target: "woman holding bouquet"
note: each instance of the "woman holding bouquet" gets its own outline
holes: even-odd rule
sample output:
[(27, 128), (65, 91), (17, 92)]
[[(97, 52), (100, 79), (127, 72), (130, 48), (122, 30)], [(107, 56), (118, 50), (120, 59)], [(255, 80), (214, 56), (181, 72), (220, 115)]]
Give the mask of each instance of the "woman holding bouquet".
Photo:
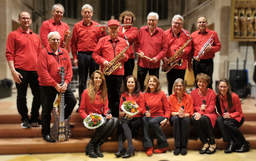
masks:
[(105, 117), (106, 120), (103, 125), (99, 127), (96, 131), (94, 135), (86, 147), (86, 155), (88, 155), (92, 158), (103, 157), (103, 155), (100, 150), (100, 147), (107, 139), (113, 132), (117, 126), (118, 122), (118, 119), (112, 116), (108, 107), (107, 87), (106, 86), (105, 78), (102, 72), (98, 70), (96, 70), (91, 76), (89, 87), (88, 89), (84, 90), (84, 91), (81, 96), (81, 101), (79, 111), (80, 116), (84, 119), (90, 114), (92, 113), (103, 114), (106, 118)]
[[(137, 104), (139, 108), (134, 111), (127, 111), (133, 113), (137, 113), (133, 116), (129, 116), (127, 113), (120, 121), (117, 129), (118, 141), (119, 145), (118, 147), (118, 151), (119, 152), (115, 153), (116, 157), (128, 158), (134, 155), (135, 151), (135, 149), (133, 146), (132, 142), (132, 138), (133, 136), (134, 138), (137, 133), (138, 129), (141, 125), (142, 111), (143, 113), (145, 101), (144, 100), (143, 94), (140, 90), (140, 88), (136, 78), (132, 75), (129, 75), (125, 80), (121, 90), (122, 93), (120, 101), (120, 111), (123, 104), (124, 103), (126, 103), (130, 101), (134, 104)], [(123, 145), (124, 137), (128, 140), (128, 145), (127, 152)]]
[(142, 119), (142, 127), (144, 132), (143, 141), (143, 147), (147, 149), (147, 150), (146, 154), (149, 156), (153, 155), (153, 145), (150, 128), (155, 132), (155, 136), (157, 137), (157, 149), (154, 150), (154, 153), (165, 153), (168, 148), (168, 143), (166, 137), (161, 128), (161, 127), (165, 126), (170, 116), (170, 107), (165, 93), (161, 90), (159, 81), (157, 77), (150, 75), (148, 81), (147, 86), (144, 95), (146, 110), (143, 111), (144, 116)]
[(179, 78), (174, 81), (172, 92), (173, 94), (169, 96), (169, 101), (171, 108), (171, 115), (170, 122), (173, 127), (173, 133), (175, 142), (175, 146), (176, 148), (174, 151), (174, 155), (179, 155), (181, 152), (181, 155), (186, 155), (187, 153), (187, 146), (190, 127), (189, 128), (191, 120), (190, 118), (193, 114), (194, 109), (193, 108), (193, 101), (190, 95), (186, 93), (186, 90), (184, 81), (180, 78)]

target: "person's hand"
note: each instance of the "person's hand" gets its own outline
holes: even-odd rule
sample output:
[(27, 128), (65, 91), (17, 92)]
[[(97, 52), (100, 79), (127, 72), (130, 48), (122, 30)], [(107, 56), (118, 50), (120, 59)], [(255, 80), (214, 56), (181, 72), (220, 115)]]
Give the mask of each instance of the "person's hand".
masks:
[(205, 110), (207, 105), (206, 104), (202, 104), (200, 110), (200, 111), (204, 111)]
[(23, 78), (23, 77), (20, 73), (15, 70), (13, 72), (12, 70), (12, 75), (15, 82), (18, 84), (22, 83), (21, 78)]
[(184, 118), (185, 116), (185, 110), (182, 108), (180, 108), (178, 114), (178, 115), (180, 118)]
[(105, 25), (101, 26), (101, 30), (102, 32), (106, 32), (106, 30), (107, 26), (103, 26)]
[(144, 52), (140, 52), (142, 53), (137, 53), (138, 56), (142, 58), (144, 57)]
[(231, 117), (229, 113), (227, 112), (226, 111), (223, 115), (223, 118), (228, 119), (232, 118)]
[(120, 60), (121, 60), (125, 58), (125, 53), (124, 53), (120, 56)]
[(204, 52), (205, 50), (205, 53), (211, 50), (212, 46), (210, 45), (209, 45), (205, 48)]
[(65, 93), (66, 89), (67, 89), (67, 85), (65, 81), (64, 83), (61, 87), (60, 91), (61, 93)]
[(112, 118), (112, 114), (108, 114), (106, 117), (106, 119), (111, 119)]
[(78, 66), (78, 61), (79, 60), (75, 59), (73, 61), (74, 66)]
[(167, 64), (168, 63), (168, 59), (165, 57), (162, 59), (163, 63), (163, 64)]
[(151, 59), (152, 64), (153, 63), (155, 63), (159, 60), (155, 57)]
[(166, 117), (164, 120), (160, 122), (160, 127), (164, 127), (166, 125), (167, 121)]
[(145, 115), (146, 117), (150, 117), (151, 115), (149, 111), (146, 111)]
[(111, 65), (111, 63), (106, 60), (105, 60), (103, 64), (105, 68), (106, 67), (110, 67)]
[(57, 84), (55, 88), (58, 92), (59, 94), (61, 92), (61, 88), (60, 84)]
[(193, 116), (194, 114), (194, 118), (196, 121), (200, 119), (201, 117), (202, 116), (198, 113), (194, 113)]

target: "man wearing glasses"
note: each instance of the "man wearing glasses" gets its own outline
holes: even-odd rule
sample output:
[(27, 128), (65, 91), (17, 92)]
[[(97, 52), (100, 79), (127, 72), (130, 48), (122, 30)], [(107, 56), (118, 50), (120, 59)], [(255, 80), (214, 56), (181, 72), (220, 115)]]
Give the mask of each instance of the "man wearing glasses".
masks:
[[(216, 52), (220, 51), (221, 47), (221, 43), (220, 42), (217, 34), (215, 31), (207, 29), (208, 22), (207, 21), (205, 17), (200, 17), (197, 22), (197, 26), (199, 30), (196, 31), (191, 34), (192, 40), (192, 50), (193, 64), (193, 68), (195, 79), (197, 75), (197, 74), (204, 73), (211, 77), (211, 83), (209, 83), (209, 88), (213, 89), (212, 88), (212, 82), (213, 84), (212, 78), (214, 67), (213, 63), (213, 59), (215, 55)], [(203, 54), (199, 55), (199, 53), (201, 50)]]
[[(29, 128), (32, 126), (40, 126), (40, 120), (38, 119), (39, 115), (40, 101), (40, 95), (38, 78), (37, 71), (37, 58), (39, 54), (42, 49), (42, 47), (39, 36), (37, 34), (33, 33), (31, 29), (29, 29), (32, 22), (29, 12), (24, 11), (19, 14), (18, 23), (19, 21), (20, 27), (15, 31), (11, 32), (8, 36), (6, 46), (6, 57), (11, 72), (17, 88), (17, 107), (18, 111), (21, 116), (21, 124), (22, 128)], [(28, 85), (29, 83), (33, 96), (31, 111), (31, 118), (29, 119), (27, 106), (26, 99)]]

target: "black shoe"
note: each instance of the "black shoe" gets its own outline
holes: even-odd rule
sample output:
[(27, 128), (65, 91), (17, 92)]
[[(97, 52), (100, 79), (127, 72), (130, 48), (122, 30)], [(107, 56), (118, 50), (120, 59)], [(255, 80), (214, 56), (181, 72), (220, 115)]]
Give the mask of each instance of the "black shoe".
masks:
[(47, 135), (43, 137), (44, 140), (48, 142), (55, 142), (55, 140), (49, 135)]
[(209, 144), (207, 142), (205, 145), (204, 143), (204, 147), (198, 152), (201, 154), (206, 154), (208, 150), (209, 146)]
[(96, 153), (94, 151), (94, 144), (88, 143), (85, 150), (86, 150), (86, 155), (89, 155), (90, 158), (97, 158), (98, 157)]
[(125, 154), (126, 150), (124, 147), (121, 151), (119, 151), (116, 153), (115, 154), (116, 157), (120, 157)]
[(216, 151), (216, 144), (213, 144), (212, 146), (211, 144), (207, 151), (207, 154), (214, 154)]
[(40, 127), (41, 125), (41, 120), (39, 119), (35, 119), (37, 120), (30, 120), (30, 125), (33, 127)]
[(182, 148), (181, 151), (181, 155), (186, 155), (187, 153), (187, 148)]
[(230, 144), (228, 148), (224, 150), (224, 153), (231, 153), (235, 151), (236, 147), (236, 143), (234, 141), (230, 141)]
[(28, 120), (29, 119), (24, 119), (26, 120), (23, 120), (21, 124), (22, 128), (31, 128), (31, 126)]
[(250, 147), (250, 144), (247, 140), (241, 147), (241, 148), (235, 150), (235, 152), (239, 152), (240, 153), (249, 151)]
[(98, 157), (102, 157), (100, 158), (104, 157), (104, 156), (100, 150), (101, 143), (98, 143), (94, 148), (94, 150)]
[[(130, 158), (130, 157), (135, 155), (135, 148), (133, 148), (131, 152), (131, 153), (125, 153), (123, 156), (122, 154), (122, 158)], [(128, 150), (126, 151), (128, 152)]]
[(176, 147), (176, 149), (174, 151), (174, 155), (179, 155), (181, 150), (180, 147)]

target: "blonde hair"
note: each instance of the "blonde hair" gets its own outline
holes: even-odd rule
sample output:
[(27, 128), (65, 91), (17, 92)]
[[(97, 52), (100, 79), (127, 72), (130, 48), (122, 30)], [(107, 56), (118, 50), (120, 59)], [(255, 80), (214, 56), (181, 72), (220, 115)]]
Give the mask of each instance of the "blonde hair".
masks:
[(181, 83), (183, 87), (183, 93), (186, 93), (186, 89), (184, 80), (180, 78), (178, 78), (174, 81), (173, 85), (172, 90), (173, 95), (175, 92), (175, 86), (179, 83)]
[(205, 80), (208, 84), (211, 83), (211, 79), (208, 75), (204, 73), (201, 73), (196, 76), (196, 81), (197, 83), (199, 79)]
[(156, 83), (156, 88), (154, 92), (155, 93), (159, 93), (161, 90), (159, 79), (155, 76), (154, 75), (150, 75), (148, 79), (146, 88), (145, 92), (150, 93), (151, 93), (150, 90), (149, 85), (148, 87), (149, 81), (152, 77), (153, 79)]
[(131, 20), (132, 24), (136, 19), (135, 15), (130, 11), (126, 11), (128, 10), (125, 11), (120, 14), (119, 21), (122, 23), (124, 23), (124, 17), (127, 16), (131, 16), (132, 18), (132, 22)]

